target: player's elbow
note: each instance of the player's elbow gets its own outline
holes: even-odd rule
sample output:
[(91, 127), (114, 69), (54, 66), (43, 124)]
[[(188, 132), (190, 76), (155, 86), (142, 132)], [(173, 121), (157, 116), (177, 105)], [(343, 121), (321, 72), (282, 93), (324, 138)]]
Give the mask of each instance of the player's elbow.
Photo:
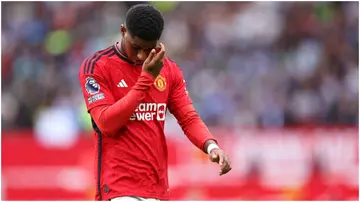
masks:
[(102, 134), (107, 136), (111, 136), (112, 132), (112, 130), (107, 127), (107, 126), (103, 124), (99, 124), (98, 127), (101, 133)]
[(98, 126), (99, 129), (102, 135), (103, 135), (111, 137), (115, 136), (118, 131), (118, 130), (117, 126), (116, 128), (111, 126), (110, 124), (106, 124), (106, 121), (100, 121), (99, 125)]
[(118, 130), (119, 123), (120, 122), (108, 115), (107, 111), (108, 107), (106, 107), (99, 109), (95, 109), (91, 111), (90, 110), (91, 116), (92, 116), (95, 123), (95, 127), (97, 127), (101, 133), (102, 134), (108, 136), (115, 136)]

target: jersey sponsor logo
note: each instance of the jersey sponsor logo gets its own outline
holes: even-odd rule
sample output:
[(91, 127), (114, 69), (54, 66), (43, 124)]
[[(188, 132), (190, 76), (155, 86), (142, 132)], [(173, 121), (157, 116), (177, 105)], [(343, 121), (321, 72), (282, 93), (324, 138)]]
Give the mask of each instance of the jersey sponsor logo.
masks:
[(164, 91), (166, 88), (166, 81), (164, 77), (160, 75), (155, 79), (154, 84), (155, 88), (159, 90), (160, 91)]
[(101, 94), (97, 94), (90, 97), (88, 99), (89, 104), (90, 104), (96, 101), (104, 99), (105, 97), (103, 93), (99, 93)]
[(86, 79), (85, 86), (86, 91), (91, 95), (97, 94), (100, 90), (100, 86), (96, 81), (95, 79), (91, 77), (87, 77)]
[(130, 118), (131, 121), (151, 121), (155, 120), (160, 121), (165, 121), (166, 109), (166, 104), (164, 103), (140, 103), (133, 114)]

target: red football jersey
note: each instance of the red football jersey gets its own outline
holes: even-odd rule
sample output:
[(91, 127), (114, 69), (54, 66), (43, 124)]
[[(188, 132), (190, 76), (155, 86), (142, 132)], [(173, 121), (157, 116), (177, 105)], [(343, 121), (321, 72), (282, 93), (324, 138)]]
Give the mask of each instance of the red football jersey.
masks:
[[(142, 72), (142, 66), (133, 63), (120, 53), (115, 44), (107, 49), (98, 52), (84, 60), (79, 72), (79, 79), (87, 107), (92, 119), (97, 144), (96, 167), (96, 175), (97, 187), (96, 200), (107, 200), (121, 196), (138, 196), (146, 198), (156, 198), (162, 200), (169, 200), (169, 189), (167, 168), (167, 147), (164, 132), (164, 123), (167, 109), (174, 114), (183, 130), (192, 143), (202, 150), (206, 141), (213, 138), (193, 108), (192, 103), (187, 93), (182, 73), (177, 64), (166, 58), (159, 76), (155, 78)], [(122, 113), (111, 120), (107, 116), (116, 110)], [(136, 87), (142, 83), (149, 84), (147, 88)], [(103, 120), (104, 124), (112, 124), (107, 128), (113, 128), (108, 130), (105, 126), (100, 126)], [(136, 93), (141, 91), (141, 95)]]

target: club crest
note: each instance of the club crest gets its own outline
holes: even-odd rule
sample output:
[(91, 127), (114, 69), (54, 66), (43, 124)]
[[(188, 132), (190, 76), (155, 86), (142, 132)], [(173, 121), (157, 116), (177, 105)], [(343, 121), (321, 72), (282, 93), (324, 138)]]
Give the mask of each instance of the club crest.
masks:
[(154, 84), (155, 88), (160, 91), (164, 91), (166, 88), (166, 81), (164, 77), (160, 75), (155, 79)]

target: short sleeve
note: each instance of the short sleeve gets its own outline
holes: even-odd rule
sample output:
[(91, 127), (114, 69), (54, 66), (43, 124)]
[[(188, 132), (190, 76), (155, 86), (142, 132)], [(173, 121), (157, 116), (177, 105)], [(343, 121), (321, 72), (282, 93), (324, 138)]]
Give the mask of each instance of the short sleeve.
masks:
[[(91, 63), (90, 59), (86, 59), (82, 64), (79, 73), (79, 80), (81, 88), (87, 108), (88, 112), (93, 108), (97, 106), (104, 105), (111, 105), (115, 102), (113, 94), (109, 85), (106, 78), (102, 72), (103, 65), (107, 65), (100, 61), (92, 64)], [(91, 72), (86, 70), (91, 68)], [(91, 67), (89, 68), (89, 64)]]

